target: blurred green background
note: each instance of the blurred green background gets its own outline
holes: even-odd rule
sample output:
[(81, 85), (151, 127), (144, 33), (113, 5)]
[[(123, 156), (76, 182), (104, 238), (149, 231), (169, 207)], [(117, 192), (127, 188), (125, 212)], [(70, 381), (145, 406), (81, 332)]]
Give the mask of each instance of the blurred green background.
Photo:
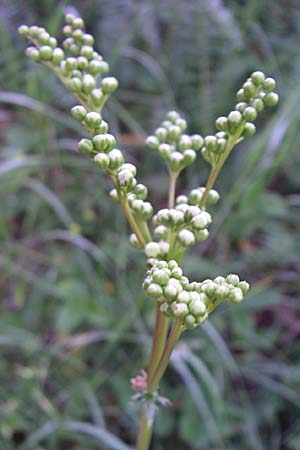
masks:
[[(162, 386), (162, 393), (172, 399), (172, 410), (160, 412), (157, 422), (152, 450), (300, 450), (300, 315), (299, 311), (300, 249), (300, 127), (300, 0), (159, 0), (72, 0), (0, 0), (0, 199), (0, 287), (1, 291), (0, 342), (0, 450), (129, 450), (137, 430), (138, 411), (130, 401), (129, 379), (145, 366), (153, 321), (154, 304), (140, 290), (144, 272), (144, 258), (129, 246), (127, 226), (121, 213), (108, 197), (109, 183), (88, 160), (78, 155), (76, 147), (83, 130), (70, 117), (69, 110), (74, 101), (52, 74), (24, 56), (25, 44), (16, 32), (21, 23), (45, 25), (52, 34), (60, 35), (63, 13), (76, 11), (84, 17), (89, 31), (95, 35), (98, 49), (110, 63), (112, 75), (118, 76), (120, 87), (105, 109), (105, 116), (131, 161), (139, 165), (139, 179), (149, 185), (152, 203), (161, 208), (166, 200), (167, 173), (158, 157), (144, 148), (143, 140), (159, 123), (166, 111), (176, 108), (189, 120), (189, 131), (204, 134), (213, 131), (215, 117), (228, 113), (235, 103), (235, 92), (252, 71), (259, 69), (276, 78), (281, 101), (276, 110), (264, 112), (258, 120), (258, 133), (232, 154), (217, 184), (222, 199), (214, 212), (210, 238), (186, 256), (184, 266), (188, 275), (197, 280), (234, 271), (252, 283), (252, 290), (246, 301), (238, 307), (224, 306), (201, 328), (185, 334), (177, 349)], [(197, 163), (183, 174), (178, 186), (179, 194), (203, 184), (209, 170), (199, 157)]]

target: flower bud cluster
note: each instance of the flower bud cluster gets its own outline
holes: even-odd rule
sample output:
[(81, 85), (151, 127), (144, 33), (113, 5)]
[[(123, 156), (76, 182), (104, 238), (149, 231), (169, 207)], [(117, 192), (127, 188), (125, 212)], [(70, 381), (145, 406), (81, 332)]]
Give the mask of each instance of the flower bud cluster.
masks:
[(202, 323), (219, 303), (225, 300), (235, 303), (240, 303), (243, 299), (249, 289), (249, 284), (244, 281), (240, 281), (238, 275), (230, 274), (225, 278), (220, 276), (212, 280), (208, 279), (200, 283), (196, 282), (190, 283), (189, 279), (185, 276), (176, 261), (160, 261), (154, 260), (152, 268), (147, 273), (143, 286), (149, 296), (156, 299), (161, 304), (160, 308), (163, 313), (169, 317), (178, 318), (182, 320), (182, 324), (187, 328), (193, 328)]
[(102, 77), (109, 72), (109, 65), (94, 48), (94, 39), (92, 35), (84, 32), (84, 23), (82, 19), (71, 14), (65, 16), (66, 25), (62, 28), (66, 37), (63, 42), (64, 50), (57, 46), (57, 41), (44, 28), (33, 25), (29, 27), (25, 25), (19, 26), (19, 33), (30, 40), (33, 45), (27, 48), (27, 55), (36, 61), (52, 64), (60, 75), (69, 89), (83, 99), (88, 99), (95, 108), (101, 108), (104, 104), (108, 97), (118, 86), (118, 81), (113, 77)]
[(278, 99), (278, 95), (273, 91), (276, 85), (275, 79), (266, 76), (262, 71), (256, 71), (247, 80), (242, 87), (237, 93), (237, 98), (238, 102), (235, 106), (235, 109), (229, 113), (228, 117), (222, 116), (216, 120), (216, 126), (219, 131), (214, 135), (206, 136), (204, 140), (204, 146), (202, 149), (202, 154), (205, 160), (213, 166), (217, 163), (220, 157), (227, 148), (228, 140), (234, 135), (238, 139), (252, 136), (257, 129), (253, 123), (257, 117), (257, 113), (261, 112), (265, 107), (277, 105)]
[(166, 162), (171, 173), (176, 174), (176, 175), (187, 166), (193, 163), (196, 158), (196, 152), (202, 148), (203, 144), (203, 138), (198, 134), (191, 135), (191, 136), (184, 133), (187, 127), (186, 121), (175, 111), (171, 111), (167, 113), (166, 118), (159, 127), (155, 130), (155, 134), (147, 138), (146, 143), (149, 148), (158, 151), (160, 155)]
[[(153, 216), (154, 234), (155, 237), (160, 240), (160, 245), (163, 243), (167, 244), (170, 239), (171, 232), (175, 237), (175, 245), (182, 250), (208, 238), (209, 233), (207, 229), (212, 220), (209, 213), (197, 205), (196, 197), (200, 200), (204, 191), (199, 189), (192, 190), (189, 197), (184, 196), (180, 196), (176, 198), (177, 203), (175, 208), (167, 209), (161, 209)], [(157, 255), (150, 254), (149, 255), (147, 245), (144, 250), (147, 257), (156, 257), (162, 254), (158, 252)], [(217, 197), (218, 195), (216, 191), (212, 191), (211, 198), (212, 201), (217, 201)], [(157, 244), (153, 242), (152, 244)]]
[[(183, 195), (179, 195), (176, 199), (176, 205), (184, 204), (193, 205), (191, 206), (199, 205), (201, 201), (205, 191), (205, 187), (197, 187), (199, 188), (192, 189), (188, 195), (189, 196)], [(217, 203), (220, 197), (219, 193), (215, 190), (211, 189), (208, 194), (206, 201), (206, 205), (213, 205)]]
[[(135, 166), (130, 163), (125, 163), (120, 166), (116, 174), (117, 183), (119, 187), (122, 191), (122, 195), (125, 195), (129, 204), (130, 209), (134, 214), (137, 219), (143, 221), (148, 221), (152, 217), (153, 213), (153, 208), (150, 202), (145, 201), (148, 194), (148, 190), (146, 186), (140, 183), (138, 185), (135, 176), (137, 171)], [(130, 238), (130, 243), (135, 247), (140, 248), (136, 237), (133, 233)], [(118, 200), (118, 194), (116, 189), (114, 189), (109, 193), (114, 199)]]

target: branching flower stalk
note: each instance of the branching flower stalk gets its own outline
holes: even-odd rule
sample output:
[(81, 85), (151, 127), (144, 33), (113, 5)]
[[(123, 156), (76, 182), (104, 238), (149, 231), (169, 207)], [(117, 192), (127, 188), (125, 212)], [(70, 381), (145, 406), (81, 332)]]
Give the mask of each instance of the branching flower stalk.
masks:
[[(210, 206), (218, 203), (219, 195), (214, 186), (222, 167), (237, 143), (254, 134), (256, 129), (253, 123), (258, 115), (265, 107), (277, 105), (278, 96), (274, 91), (276, 82), (259, 71), (254, 72), (237, 93), (237, 104), (227, 117), (219, 117), (216, 121), (217, 133), (203, 138), (200, 134), (187, 135), (187, 122), (175, 111), (168, 112), (163, 122), (146, 141), (147, 147), (157, 153), (165, 161), (170, 178), (167, 208), (154, 212), (152, 205), (147, 199), (148, 191), (146, 185), (136, 182), (137, 169), (133, 164), (126, 162), (122, 151), (118, 149), (115, 137), (109, 133), (109, 125), (102, 119), (102, 110), (109, 97), (118, 87), (117, 79), (109, 75), (109, 65), (94, 48), (94, 37), (84, 31), (84, 21), (68, 13), (65, 18), (63, 48), (59, 47), (56, 40), (43, 27), (21, 25), (18, 32), (28, 39), (30, 44), (26, 52), (29, 57), (53, 70), (60, 80), (73, 94), (79, 103), (71, 109), (72, 116), (90, 133), (90, 138), (82, 138), (78, 144), (79, 151), (93, 160), (94, 164), (105, 171), (114, 186), (109, 195), (121, 205), (132, 232), (129, 239), (131, 245), (143, 252), (147, 258), (147, 271), (143, 286), (148, 296), (156, 301), (156, 321), (147, 371), (131, 379), (132, 386), (136, 393), (133, 398), (141, 403), (141, 421), (136, 446), (136, 450), (149, 450), (154, 419), (157, 408), (168, 404), (168, 400), (159, 395), (159, 385), (167, 367), (174, 347), (183, 332), (201, 325), (220, 303), (227, 301), (236, 304), (240, 303), (248, 291), (250, 285), (234, 274), (192, 282), (185, 276), (181, 267), (181, 261), (187, 249), (207, 239), (212, 218), (208, 211)], [(195, 162), (198, 151), (211, 166), (210, 175), (205, 186), (194, 189), (186, 195), (176, 196), (176, 181), (183, 169)], [(151, 218), (152, 228), (148, 223)]]

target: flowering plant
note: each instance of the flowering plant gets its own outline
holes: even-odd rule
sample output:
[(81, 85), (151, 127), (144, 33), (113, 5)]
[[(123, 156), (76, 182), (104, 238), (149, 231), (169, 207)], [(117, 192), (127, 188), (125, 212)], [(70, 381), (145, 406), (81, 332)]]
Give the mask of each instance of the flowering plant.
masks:
[[(113, 186), (110, 195), (122, 208), (132, 231), (129, 240), (132, 245), (143, 252), (147, 259), (147, 270), (143, 286), (148, 296), (156, 301), (156, 319), (151, 350), (147, 372), (143, 370), (141, 374), (131, 379), (132, 388), (135, 392), (134, 398), (141, 403), (141, 420), (136, 449), (141, 450), (149, 449), (156, 409), (167, 404), (168, 400), (159, 394), (159, 383), (167, 367), (172, 351), (181, 334), (202, 324), (223, 300), (236, 304), (241, 302), (249, 289), (249, 284), (234, 274), (192, 282), (185, 276), (181, 267), (182, 258), (188, 248), (207, 239), (212, 218), (208, 208), (219, 201), (219, 194), (214, 188), (215, 182), (226, 160), (236, 145), (244, 139), (253, 135), (256, 129), (253, 123), (258, 115), (265, 107), (277, 105), (278, 96), (274, 91), (275, 81), (260, 71), (254, 72), (237, 93), (237, 104), (227, 117), (219, 117), (216, 121), (217, 133), (203, 138), (200, 134), (187, 135), (187, 122), (175, 111), (168, 112), (162, 123), (146, 141), (146, 145), (164, 160), (169, 174), (168, 206), (154, 213), (153, 205), (147, 200), (148, 192), (147, 187), (137, 181), (137, 168), (132, 163), (126, 162), (122, 151), (118, 149), (115, 137), (109, 131), (109, 125), (102, 117), (102, 110), (109, 97), (118, 87), (117, 79), (109, 75), (109, 65), (95, 49), (93, 36), (85, 32), (83, 19), (67, 13), (65, 19), (63, 48), (59, 47), (56, 40), (42, 27), (21, 25), (18, 32), (31, 42), (26, 52), (29, 57), (48, 66), (74, 95), (78, 103), (71, 111), (72, 115), (90, 133), (90, 138), (82, 138), (78, 144), (79, 151), (93, 160), (94, 164), (105, 171)], [(196, 160), (198, 152), (211, 167), (206, 185), (195, 188), (186, 195), (176, 196), (176, 181), (182, 171)], [(153, 227), (148, 227), (150, 219)]]

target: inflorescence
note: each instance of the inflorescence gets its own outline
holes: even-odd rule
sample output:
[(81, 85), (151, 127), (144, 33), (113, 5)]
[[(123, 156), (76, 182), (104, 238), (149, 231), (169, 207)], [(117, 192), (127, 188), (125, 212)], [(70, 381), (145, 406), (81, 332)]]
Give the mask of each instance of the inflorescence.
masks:
[[(78, 144), (79, 151), (92, 159), (97, 166), (106, 171), (114, 185), (110, 195), (121, 204), (133, 231), (130, 237), (130, 242), (134, 247), (143, 249), (151, 268), (148, 272), (143, 285), (148, 295), (157, 299), (160, 304), (160, 310), (169, 317), (179, 318), (185, 328), (192, 328), (202, 323), (221, 301), (226, 300), (237, 304), (243, 299), (249, 288), (248, 282), (240, 281), (237, 275), (230, 274), (225, 278), (219, 276), (213, 280), (190, 283), (178, 264), (187, 248), (206, 239), (212, 219), (207, 207), (216, 203), (219, 198), (218, 192), (212, 189), (213, 183), (194, 189), (187, 195), (180, 195), (166, 208), (154, 213), (151, 203), (147, 201), (148, 191), (146, 186), (136, 181), (137, 170), (134, 164), (126, 162), (122, 151), (118, 149), (115, 137), (109, 131), (109, 126), (102, 116), (102, 108), (109, 97), (118, 87), (117, 79), (108, 75), (109, 65), (95, 49), (93, 36), (84, 31), (83, 19), (67, 13), (65, 19), (63, 48), (59, 47), (55, 38), (42, 27), (21, 25), (18, 32), (31, 42), (26, 52), (34, 61), (44, 63), (55, 72), (67, 88), (71, 90), (79, 103), (71, 109), (72, 116), (90, 133), (91, 137), (81, 139)], [(258, 113), (268, 106), (274, 106), (278, 101), (278, 96), (274, 91), (276, 83), (273, 79), (258, 71), (252, 74), (237, 93), (238, 102), (227, 117), (219, 117), (216, 121), (217, 133), (203, 138), (200, 134), (187, 135), (187, 122), (175, 111), (168, 112), (163, 122), (145, 142), (150, 149), (156, 150), (167, 165), (170, 174), (174, 182), (183, 169), (194, 162), (199, 151), (207, 162), (214, 168), (219, 170), (235, 144), (255, 133), (254, 122)], [(152, 217), (153, 237), (150, 232), (147, 223)]]
[(228, 301), (236, 304), (241, 302), (249, 289), (249, 285), (246, 281), (241, 281), (237, 275), (233, 274), (229, 274), (226, 278), (219, 276), (213, 280), (207, 279), (202, 282), (190, 282), (188, 278), (184, 275), (182, 270), (175, 260), (165, 261), (152, 261), (153, 266), (147, 273), (143, 286), (149, 296), (155, 298), (160, 304), (160, 309), (166, 316), (182, 320), (182, 325), (186, 328), (193, 328), (203, 323), (210, 313), (223, 301)]

